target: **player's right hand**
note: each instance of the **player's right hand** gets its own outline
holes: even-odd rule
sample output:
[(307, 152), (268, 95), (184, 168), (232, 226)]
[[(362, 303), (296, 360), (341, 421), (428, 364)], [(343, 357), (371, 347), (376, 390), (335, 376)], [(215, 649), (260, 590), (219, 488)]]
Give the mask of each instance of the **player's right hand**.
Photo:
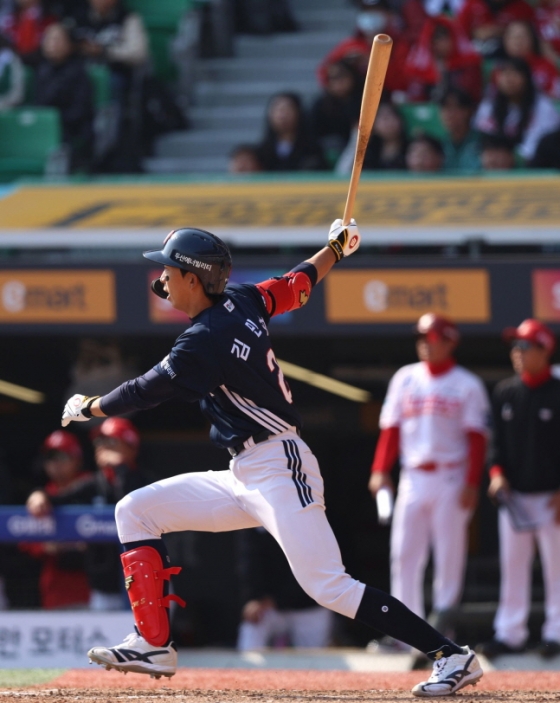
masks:
[(389, 489), (394, 492), (394, 485), (392, 479), (390, 475), (383, 472), (377, 471), (372, 473), (368, 485), (368, 487), (373, 497), (375, 497), (377, 493), (381, 488), (385, 487)]
[(91, 397), (79, 394), (74, 394), (67, 402), (64, 409), (61, 422), (61, 426), (65, 427), (72, 421), (82, 422), (91, 419), (91, 413), (89, 409), (93, 401), (97, 399), (99, 396)]
[(49, 499), (45, 492), (41, 490), (37, 490), (31, 493), (26, 502), (26, 507), (28, 511), (33, 517), (40, 518), (44, 517), (50, 514), (52, 507)]
[(337, 261), (354, 253), (359, 248), (361, 240), (361, 236), (355, 220), (351, 219), (349, 225), (343, 226), (341, 218), (334, 220), (329, 230), (328, 245), (333, 251), (336, 257)]

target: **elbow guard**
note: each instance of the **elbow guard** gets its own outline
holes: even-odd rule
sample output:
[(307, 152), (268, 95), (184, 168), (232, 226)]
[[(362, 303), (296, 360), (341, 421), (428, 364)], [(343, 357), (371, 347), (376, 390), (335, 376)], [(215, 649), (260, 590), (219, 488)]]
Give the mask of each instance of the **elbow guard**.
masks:
[(263, 297), (267, 310), (271, 317), (282, 314), (301, 307), (307, 303), (312, 289), (312, 283), (308, 275), (301, 271), (292, 271), (279, 278), (270, 279), (256, 285), (257, 288)]

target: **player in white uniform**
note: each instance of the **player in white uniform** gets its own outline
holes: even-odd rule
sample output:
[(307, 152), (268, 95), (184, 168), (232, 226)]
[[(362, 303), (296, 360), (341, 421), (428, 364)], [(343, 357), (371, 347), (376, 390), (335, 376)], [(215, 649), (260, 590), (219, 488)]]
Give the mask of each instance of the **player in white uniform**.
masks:
[(232, 261), (228, 247), (213, 234), (188, 227), (168, 234), (161, 251), (145, 252), (146, 257), (163, 265), (162, 276), (151, 285), (155, 293), (189, 315), (192, 325), (177, 339), (168, 356), (147, 373), (96, 399), (77, 394), (67, 402), (61, 422), (86, 421), (93, 416), (111, 416), (153, 407), (175, 396), (197, 402), (212, 424), (210, 438), (231, 455), (230, 471), (184, 473), (178, 466), (178, 474), (131, 493), (118, 503), (115, 514), (119, 537), (124, 549), (121, 559), (137, 630), (117, 647), (93, 647), (88, 654), (92, 661), (117, 670), (172, 676), (177, 667), (177, 655), (171, 639), (167, 608), (178, 596), (166, 593), (165, 584), (180, 567), (167, 567), (168, 558), (161, 534), (183, 530), (222, 531), (264, 526), (281, 547), (300, 586), (319, 605), (369, 625), (426, 653), (435, 665), (431, 677), (413, 688), (415, 696), (445, 696), (479, 680), (484, 675), (474, 652), (446, 638), (393, 597), (358, 581), (345, 572), (337, 542), (325, 516), (322, 479), (317, 460), (299, 435), (301, 421), (271, 346), (268, 325), (271, 316), (304, 306), (314, 286), (328, 273), (335, 263), (357, 250), (361, 238), (354, 223), (344, 227), (339, 219), (331, 227), (327, 246), (285, 275), (255, 284), (227, 284)]
[(434, 566), (432, 624), (450, 634), (453, 628), (453, 613), (461, 597), (467, 553), (467, 527), (478, 501), (479, 485), (484, 465), (489, 405), (486, 390), (478, 377), (455, 363), (454, 354), (460, 334), (454, 323), (442, 316), (427, 313), (417, 323), (417, 351), (420, 361), (403, 367), (392, 378), (380, 417), (381, 434), (377, 445), (369, 487), (374, 497), (382, 486), (394, 490), (390, 472), (400, 454), (401, 472), (391, 532), (391, 593), (419, 616), (424, 617), (423, 581), (431, 548)]

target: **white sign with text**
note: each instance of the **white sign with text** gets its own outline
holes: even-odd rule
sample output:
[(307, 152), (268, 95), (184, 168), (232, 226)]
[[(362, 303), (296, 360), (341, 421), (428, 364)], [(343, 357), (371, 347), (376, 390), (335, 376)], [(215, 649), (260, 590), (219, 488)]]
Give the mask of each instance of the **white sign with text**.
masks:
[(78, 611), (3, 611), (0, 615), (0, 668), (83, 668), (89, 666), (87, 651), (93, 646), (99, 645), (112, 646), (118, 644), (134, 629), (132, 615), (127, 611)]

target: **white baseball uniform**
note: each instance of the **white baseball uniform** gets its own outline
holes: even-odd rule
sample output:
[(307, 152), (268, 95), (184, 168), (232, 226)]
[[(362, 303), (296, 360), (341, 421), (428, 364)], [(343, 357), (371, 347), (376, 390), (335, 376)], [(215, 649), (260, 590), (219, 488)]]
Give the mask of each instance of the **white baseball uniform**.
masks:
[(468, 465), (468, 431), (486, 434), (489, 414), (489, 400), (481, 379), (458, 365), (441, 374), (433, 375), (426, 363), (420, 362), (402, 367), (391, 380), (380, 418), (380, 429), (399, 427), (401, 472), (391, 534), (391, 593), (419, 616), (424, 617), (423, 585), (425, 568), (432, 548), (434, 565), (433, 608), (438, 613), (456, 606), (461, 596), (466, 561), (467, 533), (470, 511), (459, 507), (459, 496), (465, 485)]

